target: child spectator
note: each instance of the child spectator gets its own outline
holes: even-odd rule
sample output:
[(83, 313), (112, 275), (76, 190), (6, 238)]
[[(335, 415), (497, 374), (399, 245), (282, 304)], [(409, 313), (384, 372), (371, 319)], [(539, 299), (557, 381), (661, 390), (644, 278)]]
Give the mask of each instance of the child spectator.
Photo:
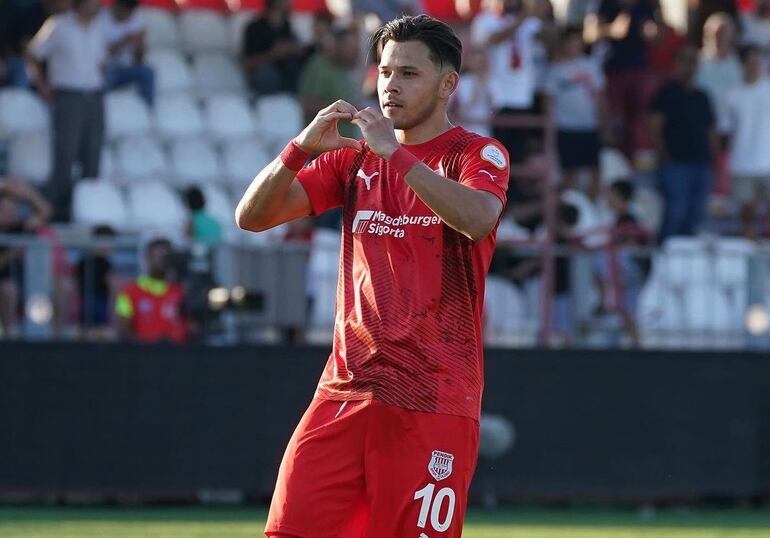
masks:
[(185, 195), (188, 207), (191, 213), (191, 218), (187, 225), (187, 236), (195, 242), (210, 245), (218, 244), (222, 239), (222, 233), (220, 225), (216, 219), (215, 219), (205, 211), (205, 198), (201, 190), (196, 186), (188, 188)]
[(589, 56), (584, 53), (581, 32), (576, 29), (568, 29), (561, 35), (558, 59), (551, 67), (546, 84), (546, 91), (558, 130), (557, 140), (559, 156), (564, 175), (565, 188), (573, 188), (579, 171), (588, 170), (591, 176), (591, 183), (588, 193), (593, 200), (598, 194), (600, 179), (599, 170), (600, 132), (608, 133), (605, 109), (605, 80), (600, 66)]
[[(110, 261), (111, 249), (103, 246), (99, 246), (83, 255), (76, 267), (75, 274), (80, 297), (80, 320), (84, 336), (90, 340), (100, 340), (109, 339), (112, 335), (109, 312), (113, 290), (113, 284), (112, 265)], [(92, 235), (94, 239), (99, 240), (113, 238), (116, 232), (110, 227), (103, 224), (94, 228)]]

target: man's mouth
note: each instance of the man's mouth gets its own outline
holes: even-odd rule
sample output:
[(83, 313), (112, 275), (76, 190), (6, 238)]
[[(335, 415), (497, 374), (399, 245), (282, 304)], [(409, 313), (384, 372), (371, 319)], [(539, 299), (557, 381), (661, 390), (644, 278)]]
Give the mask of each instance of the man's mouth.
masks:
[(384, 104), (384, 108), (389, 109), (398, 108), (402, 108), (404, 107), (400, 104), (392, 102), (387, 102)]

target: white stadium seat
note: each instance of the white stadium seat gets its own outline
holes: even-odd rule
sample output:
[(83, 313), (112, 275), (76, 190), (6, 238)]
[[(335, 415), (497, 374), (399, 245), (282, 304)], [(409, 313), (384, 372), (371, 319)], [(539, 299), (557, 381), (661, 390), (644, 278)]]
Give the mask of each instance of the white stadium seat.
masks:
[(200, 108), (190, 95), (184, 94), (169, 96), (161, 96), (157, 101), (155, 107), (155, 123), (158, 134), (164, 139), (173, 139), (185, 137), (197, 137), (203, 133), (203, 120)]
[(216, 140), (221, 141), (236, 139), (253, 138), (256, 132), (255, 124), (248, 104), (245, 98), (234, 95), (218, 95), (209, 98), (204, 103), (204, 120), (207, 133)]
[(323, 228), (319, 228), (314, 233), (308, 263), (308, 295), (314, 298), (309, 318), (309, 325), (311, 329), (322, 329), (331, 330), (334, 324), (337, 283), (340, 245), (340, 232)]
[(284, 145), (302, 130), (303, 114), (299, 102), (293, 97), (289, 95), (273, 95), (260, 98), (256, 104), (255, 111), (258, 131), (264, 138), (268, 147), (275, 152), (279, 151)]
[(166, 156), (160, 143), (152, 137), (139, 137), (135, 138), (127, 138), (118, 143), (115, 153), (115, 175), (122, 181), (129, 182), (154, 178), (163, 177), (168, 174), (168, 165)]
[(127, 230), (129, 222), (124, 198), (119, 188), (114, 184), (106, 180), (83, 179), (77, 182), (74, 186), (72, 207), (73, 221), (91, 226), (100, 225), (108, 225), (119, 231)]
[(225, 239), (231, 239), (235, 237), (237, 226), (235, 222), (235, 205), (222, 186), (208, 183), (201, 186), (201, 190), (204, 195), (206, 204), (205, 208), (207, 213), (211, 215), (220, 225)]
[(221, 53), (206, 52), (195, 55), (192, 62), (195, 88), (199, 95), (204, 96), (220, 93), (236, 93), (241, 94), (245, 92), (245, 84), (242, 73), (232, 57)]
[(606, 147), (602, 149), (600, 153), (600, 170), (602, 183), (609, 184), (619, 179), (627, 179), (633, 176), (633, 168), (623, 154), (618, 149)]
[(115, 176), (115, 167), (113, 151), (111, 144), (107, 143), (103, 144), (100, 161), (100, 176), (102, 179), (113, 180), (117, 179)]
[(105, 100), (106, 114), (106, 123), (107, 139), (112, 140), (127, 136), (140, 136), (145, 135), (151, 131), (152, 125), (149, 110), (146, 104), (137, 93), (131, 90), (108, 93)]
[(12, 88), (0, 90), (0, 137), (11, 137), (21, 134), (39, 132), (47, 129), (49, 125), (49, 114), (47, 104), (35, 94), (27, 90)]
[(179, 186), (200, 185), (209, 182), (216, 182), (221, 181), (223, 175), (217, 153), (210, 143), (202, 139), (196, 138), (194, 139), (183, 139), (173, 141), (170, 146), (170, 162), (171, 166), (170, 175), (173, 183)]
[(179, 29), (176, 17), (172, 13), (167, 10), (148, 7), (140, 7), (140, 13), (146, 24), (146, 41), (149, 49), (175, 49), (179, 47)]
[(670, 287), (682, 288), (690, 285), (695, 281), (701, 282), (711, 280), (714, 274), (713, 259), (707, 250), (707, 241), (700, 237), (671, 237), (666, 242), (662, 250), (655, 259), (654, 270), (661, 279)]
[(188, 218), (188, 214), (179, 195), (168, 186), (158, 181), (137, 182), (128, 186), (127, 196), (128, 200), (128, 213), (133, 227), (138, 231), (145, 233), (157, 231), (165, 234), (172, 240), (178, 240), (184, 236), (184, 228)]
[(230, 15), (227, 22), (230, 39), (230, 51), (237, 56), (241, 54), (246, 27), (258, 14), (256, 11), (238, 11)]
[(191, 67), (185, 60), (180, 53), (172, 50), (154, 50), (149, 52), (146, 59), (146, 63), (154, 69), (155, 75), (157, 94), (163, 94), (190, 91), (193, 86), (193, 80)]
[(494, 275), (490, 275), (486, 278), (484, 306), (484, 338), (487, 343), (498, 345), (529, 345), (533, 343), (536, 335), (538, 322), (537, 317), (529, 314), (525, 294), (505, 278)]
[(47, 182), (51, 172), (51, 156), (50, 135), (44, 132), (19, 135), (12, 140), (9, 151), (8, 164), (8, 174), (18, 176), (35, 185), (41, 185)]
[(182, 46), (185, 51), (191, 53), (206, 51), (227, 51), (230, 47), (229, 31), (225, 17), (213, 11), (193, 9), (184, 11), (179, 15), (179, 22)]
[(254, 139), (246, 139), (248, 140), (233, 141), (226, 144), (223, 149), (223, 163), (225, 180), (240, 194), (248, 186), (259, 171), (272, 161), (274, 157), (269, 153)]

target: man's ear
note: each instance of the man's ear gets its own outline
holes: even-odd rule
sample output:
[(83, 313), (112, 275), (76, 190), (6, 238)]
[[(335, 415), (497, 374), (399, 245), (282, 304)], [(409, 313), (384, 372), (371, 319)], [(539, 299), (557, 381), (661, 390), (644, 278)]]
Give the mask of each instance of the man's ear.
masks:
[(439, 97), (448, 100), (451, 96), (456, 90), (459, 84), (459, 74), (455, 71), (451, 71), (443, 75), (440, 88), (440, 92)]

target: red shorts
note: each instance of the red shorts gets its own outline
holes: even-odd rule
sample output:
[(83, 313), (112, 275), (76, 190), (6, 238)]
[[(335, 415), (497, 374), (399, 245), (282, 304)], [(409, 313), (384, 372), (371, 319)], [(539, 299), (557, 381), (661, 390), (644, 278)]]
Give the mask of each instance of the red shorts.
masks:
[(460, 537), (469, 487), (476, 465), (479, 437), (478, 421), (466, 417), (418, 412), (367, 400), (345, 402), (314, 399), (291, 438), (282, 461), (265, 531), (266, 535), (283, 534), (305, 538), (419, 538)]

